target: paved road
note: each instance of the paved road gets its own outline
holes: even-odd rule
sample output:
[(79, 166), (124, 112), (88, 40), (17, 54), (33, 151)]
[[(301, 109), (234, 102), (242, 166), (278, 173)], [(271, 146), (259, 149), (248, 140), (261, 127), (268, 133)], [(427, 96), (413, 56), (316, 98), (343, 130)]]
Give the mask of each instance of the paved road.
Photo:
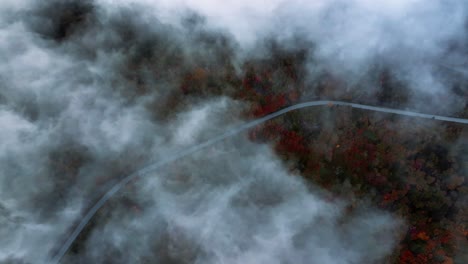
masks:
[(93, 207), (87, 212), (78, 225), (62, 246), (58, 252), (48, 263), (57, 264), (68, 250), (71, 245), (93, 216), (112, 196), (133, 179), (140, 176), (140, 177), (165, 165), (172, 162), (208, 147), (248, 129), (256, 126), (264, 122), (294, 110), (315, 106), (333, 106), (337, 105), (386, 113), (408, 116), (413, 117), (430, 119), (442, 121), (459, 123), (464, 124), (468, 124), (468, 119), (457, 118), (426, 114), (402, 110), (380, 107), (337, 101), (311, 101), (297, 104), (290, 106), (252, 121), (250, 121), (198, 145), (191, 147), (163, 160), (152, 163), (133, 173), (127, 176), (115, 185), (101, 197)]

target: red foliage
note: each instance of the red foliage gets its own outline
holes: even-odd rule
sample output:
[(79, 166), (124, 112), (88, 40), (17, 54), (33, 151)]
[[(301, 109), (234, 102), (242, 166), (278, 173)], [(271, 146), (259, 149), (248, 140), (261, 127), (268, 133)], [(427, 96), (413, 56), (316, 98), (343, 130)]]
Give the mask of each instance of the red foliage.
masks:
[(415, 260), (415, 255), (409, 250), (404, 250), (400, 255), (400, 262), (401, 264), (405, 264), (416, 263)]
[(281, 136), (281, 138), (276, 147), (279, 152), (284, 152), (300, 154), (305, 154), (309, 151), (308, 150), (305, 145), (305, 141), (303, 137), (293, 131), (284, 131)]
[(255, 108), (254, 108), (252, 112), (255, 117), (260, 117), (276, 111), (280, 109), (285, 106), (287, 102), (284, 94), (281, 94), (277, 95), (269, 95), (265, 96), (264, 100), (265, 101), (261, 103)]
[(429, 253), (414, 254), (414, 253), (407, 249), (403, 251), (400, 255), (399, 262), (401, 264), (422, 264), (433, 263), (432, 258), (433, 260), (433, 255)]
[(440, 238), (440, 242), (444, 244), (446, 244), (450, 242), (454, 239), (454, 237), (451, 233), (447, 232)]

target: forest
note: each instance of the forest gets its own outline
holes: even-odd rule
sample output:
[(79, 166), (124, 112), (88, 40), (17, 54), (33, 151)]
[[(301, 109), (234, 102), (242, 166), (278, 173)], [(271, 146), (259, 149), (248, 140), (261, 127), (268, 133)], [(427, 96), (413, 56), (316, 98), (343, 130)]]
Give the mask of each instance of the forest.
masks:
[[(0, 246), (0, 263), (31, 263), (57, 255), (67, 239), (97, 202), (118, 184), (148, 165), (176, 157), (185, 149), (194, 149), (191, 154), (137, 176), (108, 197), (65, 250), (62, 263), (305, 263), (464, 264), (468, 257), (468, 125), (459, 123), (384, 113), (332, 104), (298, 109), (272, 119), (199, 151), (195, 147), (241, 124), (258, 119), (299, 103), (322, 100), (339, 101), (468, 119), (468, 74), (440, 62), (444, 58), (463, 58), (468, 50), (468, 10), (464, 15), (465, 25), (457, 38), (444, 35), (433, 43), (447, 45), (434, 50), (424, 41), (391, 42), (377, 53), (343, 63), (342, 54), (327, 51), (329, 38), (346, 23), (330, 26), (330, 35), (316, 33), (284, 35), (267, 32), (247, 49), (228, 31), (210, 27), (209, 19), (191, 10), (168, 22), (138, 5), (115, 6), (105, 1), (66, 1), (52, 0), (26, 5), (0, 4), (0, 56), (6, 61), (0, 68)], [(322, 20), (347, 13), (332, 4)], [(349, 43), (351, 52), (344, 55), (359, 53), (361, 47)]]

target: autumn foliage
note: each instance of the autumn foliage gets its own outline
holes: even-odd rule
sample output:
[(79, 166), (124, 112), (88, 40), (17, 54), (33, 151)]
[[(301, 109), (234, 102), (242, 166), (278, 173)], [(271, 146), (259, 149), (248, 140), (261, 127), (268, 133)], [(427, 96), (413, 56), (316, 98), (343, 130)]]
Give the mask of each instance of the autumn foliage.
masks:
[[(444, 140), (458, 138), (449, 131), (461, 132), (456, 129), (434, 131), (423, 124), (419, 126), (412, 126), (411, 121), (393, 121), (389, 118), (374, 118), (372, 113), (331, 106), (323, 111), (330, 111), (336, 124), (333, 129), (322, 127), (312, 130), (290, 114), (266, 123), (251, 130), (248, 135), (252, 141), (273, 143), (274, 150), (289, 163), (295, 162), (295, 167), (304, 177), (342, 196), (339, 186), (345, 182), (350, 182), (355, 196), (372, 200), (377, 207), (396, 213), (408, 221), (409, 226), (400, 243), (399, 250), (395, 252), (394, 263), (409, 264), (442, 263), (451, 264), (457, 248), (456, 240), (466, 236), (466, 223), (460, 223), (455, 203), (461, 192), (467, 193), (466, 182), (455, 176), (457, 172), (453, 167), (458, 162), (454, 157), (449, 155), (444, 145)], [(242, 98), (251, 102), (252, 107), (247, 115), (251, 117), (261, 117), (285, 107), (294, 101), (299, 90), (295, 90), (296, 96), (280, 91), (274, 92), (265, 74), (247, 71), (242, 83), (243, 89), (240, 93)], [(303, 115), (314, 115), (317, 119), (321, 118), (315, 112), (307, 113)], [(437, 135), (450, 133), (443, 137)]]

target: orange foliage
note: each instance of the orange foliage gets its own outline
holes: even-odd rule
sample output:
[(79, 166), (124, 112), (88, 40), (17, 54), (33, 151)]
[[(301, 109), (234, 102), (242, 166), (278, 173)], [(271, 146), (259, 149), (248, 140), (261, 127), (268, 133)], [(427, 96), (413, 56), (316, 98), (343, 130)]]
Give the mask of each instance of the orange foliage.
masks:
[(425, 233), (427, 232), (422, 231), (420, 232), (418, 232), (415, 237), (415, 239), (419, 239), (424, 241), (428, 241), (429, 240), (429, 236)]

